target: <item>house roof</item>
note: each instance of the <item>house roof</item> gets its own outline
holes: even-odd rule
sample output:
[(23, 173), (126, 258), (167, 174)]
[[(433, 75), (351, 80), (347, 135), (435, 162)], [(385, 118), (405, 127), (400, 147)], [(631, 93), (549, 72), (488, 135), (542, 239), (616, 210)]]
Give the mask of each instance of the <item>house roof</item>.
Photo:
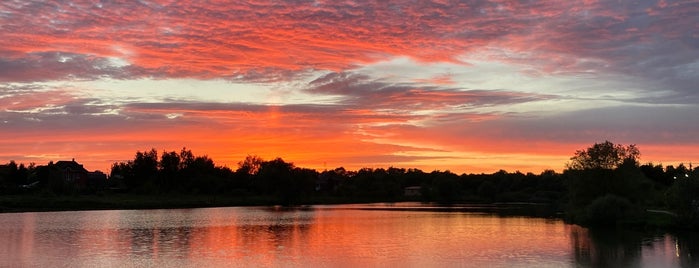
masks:
[(54, 164), (56, 166), (60, 168), (61, 169), (70, 169), (74, 171), (87, 172), (88, 172), (82, 165), (78, 163), (74, 160), (70, 161), (59, 161)]

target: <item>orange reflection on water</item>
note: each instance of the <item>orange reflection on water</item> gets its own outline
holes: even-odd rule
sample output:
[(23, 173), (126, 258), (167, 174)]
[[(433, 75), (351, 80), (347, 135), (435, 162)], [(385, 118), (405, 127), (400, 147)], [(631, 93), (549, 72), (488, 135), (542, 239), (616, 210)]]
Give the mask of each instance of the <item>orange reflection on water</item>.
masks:
[(300, 250), (308, 244), (308, 229), (313, 223), (312, 210), (290, 210), (277, 207), (265, 207), (263, 208), (249, 208), (239, 216), (236, 210), (215, 209), (207, 213), (209, 226), (205, 228), (197, 229), (193, 232), (190, 257), (194, 259), (207, 260), (215, 260), (216, 265), (247, 264), (254, 264), (267, 267), (274, 266), (282, 266), (303, 257)]
[(0, 214), (0, 239), (7, 242), (0, 248), (0, 266), (59, 266), (82, 267), (110, 266), (283, 267), (315, 267), (319, 266), (348, 267), (382, 266), (403, 267), (466, 266), (470, 267), (555, 266), (675, 266), (695, 264), (689, 256), (696, 252), (694, 240), (667, 235), (649, 239), (637, 233), (593, 231), (551, 219), (512, 217), (434, 209), (418, 204), (402, 205), (346, 205), (293, 208), (270, 207), (222, 208), (172, 210), (129, 210), (38, 213)]
[[(457, 213), (341, 209), (322, 209), (290, 210), (259, 209), (251, 213), (251, 218), (233, 223), (225, 222), (228, 217), (211, 217), (213, 227), (200, 230), (193, 235), (192, 246), (197, 255), (192, 258), (213, 257), (229, 264), (253, 262), (265, 266), (302, 265), (338, 265), (345, 266), (390, 265), (432, 266), (436, 264), (449, 265), (464, 263), (537, 263), (543, 253), (549, 262), (552, 257), (555, 263), (564, 264), (570, 259), (568, 254), (569, 244), (564, 226), (561, 222), (548, 222), (542, 219), (518, 218), (499, 218), (488, 215)], [(205, 247), (208, 251), (201, 251), (196, 249)]]

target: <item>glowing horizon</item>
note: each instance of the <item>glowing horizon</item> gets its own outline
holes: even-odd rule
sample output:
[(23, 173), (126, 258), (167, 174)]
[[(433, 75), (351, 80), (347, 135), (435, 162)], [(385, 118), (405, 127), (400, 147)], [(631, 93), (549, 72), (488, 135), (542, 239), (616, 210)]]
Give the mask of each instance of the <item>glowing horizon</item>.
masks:
[(0, 5), (0, 141), (0, 162), (37, 163), (75, 159), (90, 170), (108, 171), (112, 163), (131, 159), (137, 150), (179, 151), (183, 146), (233, 169), (246, 155), (258, 155), (267, 160), (280, 157), (299, 166), (318, 169), (344, 167), (348, 169), (397, 167), (472, 173), (504, 171), (540, 172), (547, 169), (560, 171), (575, 151), (602, 141), (638, 145), (644, 162), (671, 164), (699, 162), (699, 91), (699, 3), (692, 1), (667, 1), (628, 3), (605, 1), (556, 1), (543, 4), (492, 0), (462, 2), (456, 1), (380, 2), (308, 1), (286, 2), (248, 1), (216, 2), (154, 0), (131, 3), (93, 3), (89, 1), (3, 1)]

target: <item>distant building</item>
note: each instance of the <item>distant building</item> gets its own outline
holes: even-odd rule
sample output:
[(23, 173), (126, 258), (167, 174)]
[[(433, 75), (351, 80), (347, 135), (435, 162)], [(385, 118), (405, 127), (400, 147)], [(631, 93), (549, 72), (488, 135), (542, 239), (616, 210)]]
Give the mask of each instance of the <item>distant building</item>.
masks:
[(101, 171), (97, 170), (92, 172), (88, 172), (88, 187), (92, 189), (102, 189), (106, 187), (107, 185), (107, 175)]
[(88, 179), (92, 181), (93, 180), (99, 181), (100, 180), (107, 180), (107, 175), (101, 171), (99, 170), (95, 170), (97, 171), (89, 172), (88, 173)]
[(409, 187), (405, 187), (404, 190), (404, 196), (409, 197), (421, 196), (421, 186), (411, 186)]
[(64, 182), (70, 184), (74, 185), (78, 189), (83, 189), (87, 187), (90, 172), (87, 171), (82, 165), (78, 163), (74, 159), (71, 161), (60, 161), (56, 162), (53, 166), (59, 170), (60, 175)]

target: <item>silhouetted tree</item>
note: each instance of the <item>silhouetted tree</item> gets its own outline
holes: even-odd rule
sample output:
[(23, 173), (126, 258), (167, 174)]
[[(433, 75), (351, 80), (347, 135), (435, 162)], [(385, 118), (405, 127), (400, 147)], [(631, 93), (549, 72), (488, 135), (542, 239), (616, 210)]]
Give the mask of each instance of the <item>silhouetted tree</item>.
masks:
[(458, 176), (448, 171), (443, 172), (435, 171), (430, 174), (434, 177), (433, 182), (436, 193), (435, 195), (438, 202), (447, 204), (455, 202), (459, 198), (460, 194), (460, 188), (458, 182)]
[(109, 184), (114, 188), (127, 189), (132, 189), (136, 187), (137, 180), (134, 173), (133, 168), (133, 161), (128, 161), (126, 162), (117, 162), (113, 164), (111, 168)]
[(350, 175), (350, 174), (344, 167), (340, 167), (333, 170), (326, 170), (319, 174), (316, 181), (317, 182), (315, 190), (320, 193), (328, 195), (329, 194), (346, 194), (346, 192), (338, 193), (338, 189), (339, 190), (343, 189), (341, 187), (348, 185), (347, 181)]
[(234, 184), (236, 188), (244, 188), (250, 191), (257, 191), (259, 194), (259, 183), (255, 182), (255, 177), (259, 171), (260, 167), (264, 161), (263, 159), (257, 156), (252, 155), (248, 155), (243, 161), (238, 162), (238, 168), (235, 173), (235, 179)]
[(244, 160), (238, 163), (238, 168), (237, 172), (253, 175), (258, 173), (257, 172), (259, 171), (260, 167), (264, 161), (263, 159), (257, 156), (252, 155), (248, 155)]
[(175, 186), (181, 183), (179, 174), (180, 168), (180, 157), (178, 153), (173, 151), (171, 152), (163, 152), (159, 163), (159, 167), (158, 186), (162, 189), (166, 191), (170, 191), (174, 190)]
[(223, 182), (216, 177), (216, 168), (213, 160), (206, 156), (196, 156), (181, 172), (185, 179), (185, 185), (188, 189), (197, 193), (212, 193), (222, 186)]
[(184, 169), (189, 165), (194, 162), (195, 157), (191, 150), (187, 150), (186, 148), (182, 148), (181, 152), (180, 153), (180, 169)]
[(161, 155), (161, 159), (159, 163), (160, 171), (169, 174), (174, 174), (178, 172), (180, 167), (180, 157), (176, 152), (172, 151), (173, 152), (165, 152)]
[(292, 202), (297, 200), (294, 200), (302, 196), (307, 196), (313, 194), (315, 190), (316, 182), (318, 178), (319, 174), (316, 170), (305, 168), (301, 168), (297, 167), (292, 170), (293, 186), (288, 196)]
[(157, 175), (158, 169), (158, 153), (154, 148), (149, 151), (142, 152), (138, 151), (133, 162), (133, 170), (136, 181), (132, 183), (136, 187), (146, 187), (149, 189), (141, 189), (147, 192), (152, 192), (153, 188), (157, 187), (155, 184), (155, 180)]
[[(649, 203), (653, 201), (651, 197), (652, 183), (641, 171), (638, 165), (639, 150), (633, 145), (626, 146), (616, 145), (608, 141), (604, 143), (596, 144), (585, 150), (576, 151), (568, 170), (563, 174), (567, 177), (570, 203), (568, 214), (576, 220), (593, 224), (607, 224), (611, 222), (600, 219), (600, 215), (614, 214), (619, 210), (634, 210), (619, 217), (625, 217), (636, 216)], [(621, 218), (610, 219), (615, 222)], [(627, 208), (627, 204), (631, 204), (631, 208)]]
[(401, 169), (389, 168), (389, 170), (381, 168), (376, 169), (364, 168), (358, 171), (352, 176), (350, 181), (352, 185), (348, 188), (352, 190), (355, 196), (360, 197), (368, 198), (371, 200), (382, 200), (391, 201), (403, 196), (403, 189), (404, 185), (401, 184), (400, 177), (403, 172)]
[(19, 173), (19, 169), (17, 163), (13, 160), (12, 160), (7, 164), (6, 169), (6, 180), (8, 184), (13, 190), (13, 191), (17, 189), (19, 178), (18, 180)]
[(279, 158), (261, 163), (259, 170), (256, 175), (254, 184), (259, 192), (266, 194), (271, 194), (280, 197), (282, 202), (288, 202), (293, 196), (296, 191), (292, 175), (292, 171), (294, 167), (292, 163), (288, 163)]
[(497, 189), (495, 184), (490, 180), (484, 180), (480, 185), (477, 192), (480, 197), (490, 202), (495, 201), (495, 197), (497, 193)]
[(539, 175), (533, 177), (537, 182), (534, 188), (534, 192), (531, 200), (534, 202), (540, 202), (551, 203), (559, 201), (567, 192), (561, 175), (552, 170), (545, 170)]
[(22, 163), (18, 166), (14, 179), (14, 183), (18, 185), (23, 185), (28, 183), (27, 178), (28, 180), (29, 175), (29, 171), (27, 167)]
[(137, 151), (134, 160), (125, 162), (114, 163), (110, 173), (112, 178), (117, 179), (123, 179), (125, 185), (130, 191), (153, 192), (157, 191), (156, 179), (158, 175), (158, 164), (157, 152), (154, 148), (149, 151), (143, 152)]
[(11, 161), (7, 164), (0, 166), (0, 192), (13, 193), (18, 193), (20, 183), (25, 180), (23, 177), (24, 175), (22, 170), (23, 164), (18, 165), (15, 161)]
[(34, 174), (37, 181), (38, 179), (40, 187), (46, 187), (50, 174), (50, 170), (49, 166), (53, 165), (52, 161), (48, 166), (37, 166), (34, 170)]
[(686, 166), (682, 163), (681, 163), (676, 167), (672, 165), (668, 165), (665, 170), (665, 174), (667, 177), (669, 181), (670, 179), (673, 183), (676, 179), (687, 176), (691, 173)]
[(657, 184), (662, 187), (669, 187), (673, 182), (672, 176), (667, 174), (662, 166), (663, 165), (654, 165), (651, 163), (640, 166), (640, 168), (644, 175), (653, 181)]
[(692, 175), (682, 176), (678, 177), (671, 187), (668, 189), (667, 196), (667, 202), (670, 207), (679, 217), (679, 223), (682, 227), (691, 228), (699, 228), (699, 178)]
[(640, 155), (640, 152), (637, 147), (633, 144), (626, 146), (606, 141), (602, 143), (597, 143), (586, 149), (576, 151), (574, 156), (570, 160), (572, 161), (567, 164), (568, 169), (575, 170), (608, 169), (613, 169), (620, 166), (626, 161), (630, 163), (636, 163)]

